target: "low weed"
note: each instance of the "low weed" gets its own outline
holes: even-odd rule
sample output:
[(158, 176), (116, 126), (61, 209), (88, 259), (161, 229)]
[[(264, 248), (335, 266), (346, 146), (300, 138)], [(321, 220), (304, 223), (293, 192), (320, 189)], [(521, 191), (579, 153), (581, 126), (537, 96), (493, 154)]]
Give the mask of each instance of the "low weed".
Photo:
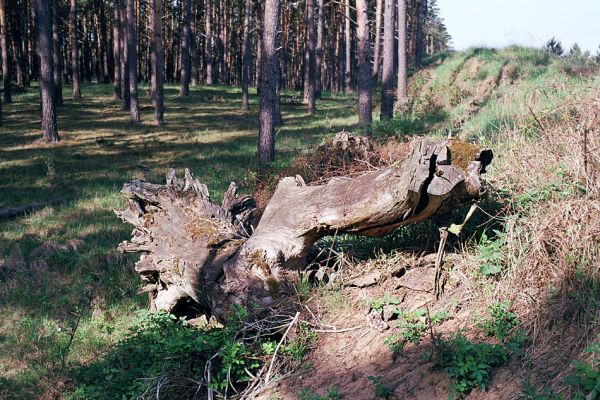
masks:
[(488, 335), (497, 339), (500, 343), (474, 342), (465, 337), (463, 330), (456, 332), (447, 339), (442, 339), (436, 342), (437, 363), (448, 375), (452, 381), (451, 398), (462, 398), (469, 394), (473, 388), (485, 389), (489, 382), (492, 369), (500, 366), (509, 361), (511, 355), (518, 355), (522, 344), (527, 338), (519, 328), (521, 322), (516, 315), (510, 311), (510, 303), (506, 302), (491, 304), (487, 310), (489, 316), (477, 325)]
[[(243, 342), (234, 340), (235, 324), (225, 329), (216, 328), (201, 330), (192, 327), (184, 320), (163, 312), (152, 313), (143, 310), (125, 337), (112, 348), (102, 360), (77, 368), (74, 373), (77, 384), (74, 397), (84, 399), (103, 399), (107, 398), (136, 399), (149, 390), (156, 392), (166, 398), (183, 395), (189, 390), (193, 392), (204, 385), (218, 391), (226, 391), (229, 382), (244, 382), (249, 379), (245, 370), (254, 371), (260, 364), (251, 349)], [(207, 366), (211, 371), (211, 381), (207, 382), (204, 377)]]
[(600, 342), (595, 342), (584, 351), (591, 354), (591, 359), (587, 361), (576, 360), (573, 364), (575, 368), (575, 373), (566, 378), (565, 383), (569, 384), (573, 391), (573, 399), (578, 400), (589, 400), (600, 399)]
[(294, 368), (298, 367), (302, 362), (310, 350), (315, 345), (317, 338), (316, 332), (312, 328), (307, 322), (301, 321), (299, 324), (299, 331), (298, 335), (290, 340), (282, 349), (282, 354), (291, 361)]
[(310, 388), (302, 388), (298, 394), (298, 400), (339, 400), (343, 398), (343, 397), (338, 387), (332, 386), (326, 390), (325, 394), (321, 395), (315, 392)]
[(478, 388), (484, 390), (488, 385), (492, 369), (501, 365), (508, 361), (510, 357), (509, 350), (502, 344), (492, 344), (484, 342), (473, 342), (464, 336), (464, 332), (460, 331), (452, 335), (449, 339), (442, 340), (438, 343), (437, 356), (437, 363), (449, 376), (452, 382), (450, 398), (462, 398), (469, 394), (473, 388)]
[(394, 359), (401, 355), (407, 342), (418, 345), (423, 337), (426, 333), (429, 326), (434, 326), (439, 324), (449, 317), (448, 311), (440, 311), (431, 316), (428, 315), (427, 310), (423, 309), (417, 309), (410, 312), (404, 312), (397, 309), (398, 319), (396, 326), (400, 331), (389, 336), (385, 339), (385, 343), (390, 347)]
[(374, 383), (375, 387), (375, 396), (378, 398), (391, 399), (395, 392), (393, 388), (384, 382), (382, 376), (369, 376), (368, 379)]

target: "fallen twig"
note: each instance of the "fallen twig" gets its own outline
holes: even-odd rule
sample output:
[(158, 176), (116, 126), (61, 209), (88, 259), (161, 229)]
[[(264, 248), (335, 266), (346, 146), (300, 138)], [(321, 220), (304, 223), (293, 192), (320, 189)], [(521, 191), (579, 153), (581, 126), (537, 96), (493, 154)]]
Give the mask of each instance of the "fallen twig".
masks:
[(278, 352), (281, 346), (288, 334), (292, 327), (296, 322), (299, 318), (300, 312), (297, 312), (294, 318), (290, 323), (287, 329), (278, 344), (275, 350), (268, 369), (265, 379), (265, 385), (269, 383), (270, 378), (272, 371), (273, 366)]

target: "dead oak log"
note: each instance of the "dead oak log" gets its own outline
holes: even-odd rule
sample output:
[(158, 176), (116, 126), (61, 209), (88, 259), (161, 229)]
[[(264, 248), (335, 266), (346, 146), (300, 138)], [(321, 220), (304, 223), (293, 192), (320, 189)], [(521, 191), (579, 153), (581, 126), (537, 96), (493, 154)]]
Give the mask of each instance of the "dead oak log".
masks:
[(134, 225), (133, 239), (120, 245), (122, 251), (143, 253), (135, 267), (146, 283), (156, 308), (176, 312), (191, 305), (224, 320), (229, 306), (236, 304), (257, 311), (267, 308), (289, 291), (299, 268), (303, 266), (311, 246), (322, 237), (336, 233), (351, 233), (370, 236), (381, 236), (389, 233), (399, 226), (419, 221), (447, 211), (481, 196), (485, 189), (480, 177), (494, 156), (490, 150), (455, 141), (436, 142), (424, 139), (413, 142), (411, 152), (391, 166), (367, 173), (356, 178), (334, 178), (324, 185), (308, 186), (300, 176), (284, 178), (280, 181), (255, 230), (251, 230), (252, 213), (255, 205), (251, 196), (238, 196), (235, 184), (231, 184), (221, 204), (216, 204), (210, 199), (207, 188), (186, 171), (184, 182), (178, 181), (173, 170), (168, 172), (166, 185), (159, 185), (137, 180), (126, 183), (122, 191), (128, 199), (128, 209), (117, 213), (122, 219)]

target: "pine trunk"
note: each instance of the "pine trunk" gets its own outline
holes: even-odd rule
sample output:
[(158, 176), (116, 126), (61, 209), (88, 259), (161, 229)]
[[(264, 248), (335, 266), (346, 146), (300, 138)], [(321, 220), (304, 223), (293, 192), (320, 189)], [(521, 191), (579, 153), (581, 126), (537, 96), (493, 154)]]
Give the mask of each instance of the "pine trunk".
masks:
[(350, 8), (350, 0), (345, 0), (345, 74), (344, 76), (345, 90), (347, 93), (351, 91), (351, 30), (350, 15), (351, 17)]
[(79, 66), (79, 57), (77, 27), (76, 0), (71, 0), (70, 5), (71, 51), (72, 84), (72, 96), (73, 100), (77, 100), (81, 99), (80, 83)]
[(416, 27), (415, 50), (415, 68), (420, 68), (421, 66), (423, 53), (424, 39), (424, 23), (426, 16), (427, 4), (427, 0), (417, 0), (416, 21)]
[[(4, 103), (12, 103), (11, 88), (11, 73), (9, 61), (10, 54), (8, 46), (8, 40), (6, 16), (5, 0), (0, 0), (0, 44), (1, 48), (3, 82), (4, 92)], [(1, 114), (1, 107), (0, 109), (0, 116)], [(0, 122), (1, 124), (1, 117)]]
[(357, 49), (358, 65), (358, 104), (359, 124), (365, 133), (371, 134), (372, 110), (372, 72), (370, 56), (369, 28), (367, 4), (367, 0), (356, 0), (357, 26), (357, 33), (358, 45)]
[(213, 44), (211, 20), (212, 8), (211, 4), (211, 0), (205, 0), (205, 40), (206, 72), (206, 84), (211, 85), (213, 84), (213, 69), (212, 50)]
[(136, 28), (134, 10), (134, 0), (126, 0), (126, 32), (128, 55), (128, 66), (129, 86), (130, 108), (131, 121), (134, 123), (138, 123), (140, 121), (139, 116), (138, 93), (137, 72), (137, 51)]
[(252, 62), (251, 60), (252, 38), (252, 0), (245, 0), (245, 13), (244, 26), (243, 39), (242, 62), (242, 102), (241, 107), (242, 111), (248, 111), (248, 92), (250, 83), (251, 67)]
[(259, 120), (260, 124), (258, 150), (258, 164), (259, 168), (273, 161), (275, 156), (275, 128), (277, 121), (277, 94), (278, 72), (277, 41), (279, 14), (280, 4), (279, 0), (266, 0), (264, 8), (262, 40), (261, 65), (260, 100), (260, 105)]
[(383, 0), (377, 0), (376, 7), (376, 20), (375, 35), (374, 52), (373, 75), (373, 79), (379, 79), (380, 68), (381, 62), (381, 34), (382, 12)]
[(156, 124), (160, 126), (164, 123), (164, 91), (163, 87), (164, 77), (164, 52), (162, 40), (162, 0), (153, 0), (153, 4), (150, 8), (150, 17), (152, 41), (151, 46), (151, 94), (154, 110), (154, 116)]
[(125, 4), (124, 6), (123, 0), (116, 0), (118, 3), (120, 24), (121, 54), (121, 80), (122, 88), (123, 110), (129, 112), (130, 110), (129, 74), (129, 64), (127, 34), (127, 22)]
[(191, 66), (191, 56), (190, 52), (191, 38), (191, 0), (183, 0), (183, 30), (181, 48), (181, 64), (180, 87), (180, 96), (185, 97), (189, 95), (190, 74)]
[(57, 0), (52, 0), (52, 25), (53, 47), (53, 78), (55, 103), (57, 107), (63, 104), (62, 87), (62, 59), (61, 55), (62, 41), (62, 32), (60, 32), (61, 16), (61, 10)]
[(40, 60), (39, 79), (41, 95), (42, 111), (42, 121), (41, 126), (43, 133), (44, 140), (49, 143), (52, 142), (58, 142), (60, 139), (58, 132), (54, 99), (54, 89), (53, 82), (52, 31), (49, 4), (48, 0), (32, 0), (32, 5), (35, 12), (35, 21), (37, 37), (37, 52)]
[(107, 37), (108, 33), (106, 21), (106, 13), (104, 1), (101, 0), (99, 3), (100, 10), (99, 21), (99, 29), (98, 38), (100, 42), (100, 59), (102, 75), (102, 81), (104, 84), (108, 84), (110, 80), (109, 77), (109, 56), (108, 41)]
[(114, 61), (113, 70), (113, 100), (117, 101), (122, 98), (121, 91), (121, 44), (120, 31), (121, 33), (120, 22), (120, 16), (118, 4), (118, 0), (116, 0), (114, 4), (113, 10), (114, 14), (113, 27), (113, 57)]
[(324, 0), (318, 0), (318, 16), (317, 31), (316, 54), (316, 97), (320, 99), (323, 86), (323, 51), (324, 29)]
[(407, 60), (406, 41), (407, 37), (406, 20), (406, 0), (398, 0), (398, 10), (397, 8), (398, 16), (398, 75), (397, 98), (399, 104), (404, 105), (408, 101), (407, 92)]
[(385, 0), (384, 15), (384, 35), (383, 58), (382, 84), (381, 91), (381, 101), (380, 120), (390, 120), (393, 116), (393, 84), (394, 70), (395, 18), (395, 0)]
[(315, 60), (315, 26), (314, 22), (315, 18), (314, 9), (314, 0), (307, 0), (307, 42), (306, 44), (308, 48), (308, 65), (306, 66), (307, 70), (308, 82), (306, 83), (308, 87), (307, 93), (308, 97), (308, 111), (309, 115), (315, 115), (316, 111), (315, 101), (316, 95), (315, 85), (316, 81)]

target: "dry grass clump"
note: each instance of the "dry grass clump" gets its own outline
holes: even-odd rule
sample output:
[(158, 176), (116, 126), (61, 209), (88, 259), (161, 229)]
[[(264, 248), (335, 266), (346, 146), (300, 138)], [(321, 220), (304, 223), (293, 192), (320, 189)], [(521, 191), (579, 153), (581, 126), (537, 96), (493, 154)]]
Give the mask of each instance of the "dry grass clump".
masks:
[(567, 339), (574, 350), (581, 349), (596, 330), (600, 319), (600, 140), (600, 90), (593, 90), (586, 97), (540, 115), (531, 115), (515, 128), (503, 133), (503, 143), (494, 164), (493, 185), (511, 194), (508, 206), (510, 215), (507, 219), (504, 230), (506, 241), (502, 249), (505, 272), (496, 287), (493, 297), (510, 300), (524, 322), (534, 343), (531, 351), (535, 353), (536, 343), (543, 335), (545, 341), (554, 334), (563, 336), (574, 329), (575, 335)]

